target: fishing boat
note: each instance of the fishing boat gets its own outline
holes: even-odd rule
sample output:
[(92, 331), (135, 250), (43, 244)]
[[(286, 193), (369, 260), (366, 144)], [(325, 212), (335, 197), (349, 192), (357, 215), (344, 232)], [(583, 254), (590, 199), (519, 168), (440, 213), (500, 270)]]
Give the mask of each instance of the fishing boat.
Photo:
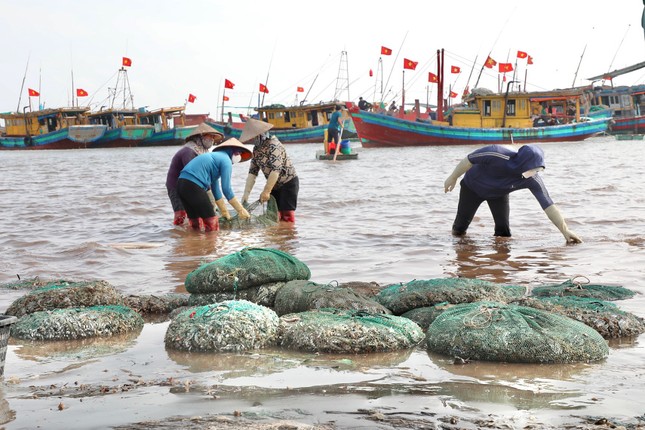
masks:
[(92, 142), (91, 147), (134, 147), (144, 140), (152, 136), (154, 129), (152, 125), (138, 123), (137, 110), (131, 109), (108, 109), (86, 114), (90, 124), (101, 124), (107, 126), (107, 130), (103, 136), (96, 141)]
[(88, 107), (63, 107), (61, 108), (51, 108), (21, 113), (19, 112), (0, 113), (0, 117), (5, 123), (5, 134), (0, 137), (0, 149), (71, 149), (88, 148), (105, 134), (108, 126), (101, 124), (87, 124)]
[(186, 126), (184, 116), (185, 106), (162, 108), (152, 111), (141, 111), (137, 113), (137, 116), (139, 124), (152, 126), (153, 132), (150, 136), (142, 140), (138, 146), (163, 146), (180, 145), (184, 144), (187, 136), (196, 126)]

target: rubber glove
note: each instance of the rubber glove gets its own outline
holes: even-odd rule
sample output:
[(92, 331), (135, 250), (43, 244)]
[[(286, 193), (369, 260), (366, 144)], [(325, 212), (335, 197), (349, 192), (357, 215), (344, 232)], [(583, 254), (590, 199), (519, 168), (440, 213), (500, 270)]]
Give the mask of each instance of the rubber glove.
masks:
[(576, 234), (569, 230), (567, 225), (555, 203), (544, 210), (548, 217), (554, 225), (558, 228), (565, 238), (568, 243), (582, 243), (582, 241)]
[(279, 172), (274, 170), (269, 175), (267, 178), (267, 181), (263, 190), (260, 195), (260, 200), (262, 203), (267, 202), (270, 198), (270, 194), (276, 183), (279, 177)]
[(238, 217), (243, 220), (251, 218), (249, 213), (242, 205), (238, 200), (236, 197), (233, 197), (229, 202), (233, 208), (237, 211)]
[(173, 224), (176, 225), (183, 225), (187, 217), (187, 214), (185, 210), (174, 211), (174, 217)]
[(225, 204), (224, 198), (221, 198), (215, 202), (220, 212), (221, 216), (227, 219), (228, 220), (232, 219), (231, 218), (230, 214)]
[(466, 157), (460, 161), (454, 170), (444, 182), (444, 189), (445, 193), (453, 190), (456, 185), (458, 178), (464, 174), (472, 167), (472, 163), (469, 161), (468, 157)]
[(245, 189), (243, 194), (242, 201), (243, 204), (248, 202), (248, 199), (253, 188), (256, 180), (257, 179), (257, 175), (256, 175), (249, 173), (247, 177), (246, 182)]

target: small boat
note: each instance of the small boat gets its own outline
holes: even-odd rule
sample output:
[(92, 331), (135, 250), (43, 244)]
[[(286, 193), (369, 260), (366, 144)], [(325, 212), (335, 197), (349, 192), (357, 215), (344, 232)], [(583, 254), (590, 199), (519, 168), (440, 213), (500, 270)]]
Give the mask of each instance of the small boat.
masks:
[(101, 148), (110, 147), (132, 147), (137, 146), (142, 141), (152, 136), (154, 129), (152, 125), (138, 124), (137, 110), (129, 109), (107, 109), (101, 111), (89, 113), (87, 116), (90, 124), (102, 124), (107, 126), (107, 130), (103, 136), (91, 144), (91, 147)]
[(153, 133), (148, 137), (141, 141), (138, 146), (160, 146), (183, 145), (187, 136), (196, 126), (185, 126), (184, 117), (185, 106), (176, 107), (163, 108), (152, 111), (143, 111), (137, 113), (138, 122), (142, 125), (149, 125), (153, 127)]
[[(339, 152), (336, 156), (336, 160), (353, 160), (358, 159), (358, 152), (344, 153)], [(334, 154), (327, 153), (323, 150), (318, 150), (316, 153), (316, 160), (327, 160), (334, 161)]]
[(634, 134), (631, 133), (627, 134), (616, 134), (615, 136), (616, 140), (643, 140), (644, 135), (642, 134)]
[(87, 148), (106, 134), (107, 126), (102, 124), (87, 124), (87, 114), (90, 108), (84, 107), (63, 107), (61, 108), (51, 108), (21, 113), (20, 112), (0, 113), (0, 119), (5, 120), (5, 135), (0, 137), (0, 149), (72, 149)]

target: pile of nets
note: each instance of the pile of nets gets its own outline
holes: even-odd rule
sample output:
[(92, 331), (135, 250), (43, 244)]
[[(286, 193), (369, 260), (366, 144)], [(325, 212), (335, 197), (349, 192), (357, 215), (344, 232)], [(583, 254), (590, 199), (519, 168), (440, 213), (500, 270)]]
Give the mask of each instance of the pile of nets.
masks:
[(396, 315), (400, 315), (412, 309), (431, 306), (439, 303), (446, 302), (455, 304), (479, 301), (492, 301), (507, 302), (525, 296), (526, 288), (522, 286), (500, 284), (482, 280), (467, 278), (437, 278), (426, 280), (414, 280), (404, 284), (402, 283), (388, 286), (375, 296), (376, 301), (388, 308)]
[(295, 280), (286, 283), (277, 293), (275, 297), (274, 311), (279, 315), (302, 312), (315, 309), (329, 308), (362, 310), (374, 314), (389, 314), (391, 313), (387, 308), (375, 301), (361, 294), (356, 292), (352, 289), (330, 284), (321, 284), (305, 280)]
[(21, 339), (36, 340), (50, 340), (79, 339), (91, 337), (106, 337), (142, 329), (144, 322), (142, 316), (128, 307), (113, 305), (107, 306), (96, 306), (80, 308), (68, 308), (34, 312), (19, 319), (11, 328), (11, 336)]
[(169, 294), (153, 295), (130, 295), (123, 297), (124, 306), (125, 305), (142, 314), (165, 314), (169, 313), (175, 309), (189, 305), (189, 294), (173, 293), (167, 293)]
[(28, 293), (14, 301), (5, 312), (5, 314), (20, 317), (34, 312), (57, 309), (107, 305), (123, 305), (123, 298), (119, 291), (105, 281), (92, 281), (70, 282), (65, 281), (61, 282), (49, 283)]
[(54, 284), (71, 283), (75, 281), (67, 280), (46, 280), (36, 276), (37, 277), (23, 279), (19, 277), (16, 281), (0, 284), (0, 288), (13, 290), (26, 289), (31, 290), (45, 286), (49, 284)]
[(406, 318), (383, 314), (372, 314), (364, 311), (331, 309), (320, 309), (298, 313), (280, 316), (280, 324), (279, 345), (287, 348), (310, 352), (323, 353), (362, 353), (391, 351), (413, 347), (423, 340), (424, 334), (420, 327), (412, 321)]
[(254, 226), (262, 226), (266, 227), (278, 224), (279, 220), (279, 213), (276, 200), (275, 199), (272, 195), (266, 205), (262, 204), (258, 201), (250, 205), (245, 206), (252, 218), (243, 220), (236, 214), (230, 219), (220, 217), (219, 220), (220, 229), (237, 229)]
[(433, 321), (426, 332), (427, 346), (430, 351), (461, 358), (488, 361), (534, 363), (559, 363), (590, 362), (604, 359), (608, 354), (608, 345), (601, 335), (589, 326), (564, 316), (518, 305), (489, 302), (475, 302), (456, 305), (446, 310)]
[(311, 273), (307, 265), (288, 253), (273, 248), (245, 248), (240, 251), (220, 258), (212, 262), (204, 264), (187, 275), (185, 282), (186, 290), (191, 293), (205, 293), (236, 292), (240, 290), (276, 282), (286, 282), (298, 279), (310, 279)]
[(621, 286), (617, 286), (596, 284), (591, 284), (587, 277), (578, 276), (559, 284), (538, 286), (532, 289), (531, 295), (538, 297), (565, 296), (574, 296), (591, 298), (609, 301), (628, 299), (634, 296), (635, 292)]
[(235, 351), (250, 350), (275, 345), (279, 323), (278, 316), (273, 310), (244, 300), (238, 301), (228, 301), (184, 310), (173, 318), (165, 334), (165, 344), (167, 348), (189, 351)]
[(198, 294), (189, 294), (188, 306), (202, 306), (228, 300), (247, 300), (263, 306), (273, 308), (277, 292), (285, 285), (285, 282), (276, 282), (240, 290), (228, 292), (222, 292)]
[(425, 307), (413, 309), (402, 314), (401, 317), (404, 317), (410, 319), (419, 325), (425, 332), (431, 323), (444, 311), (454, 305), (447, 302), (443, 302), (432, 306)]
[(572, 296), (557, 296), (555, 297), (532, 297), (521, 300), (518, 304), (566, 316), (583, 323), (594, 329), (606, 339), (638, 336), (645, 331), (645, 320), (631, 313), (621, 310), (615, 304), (602, 300), (584, 297)]

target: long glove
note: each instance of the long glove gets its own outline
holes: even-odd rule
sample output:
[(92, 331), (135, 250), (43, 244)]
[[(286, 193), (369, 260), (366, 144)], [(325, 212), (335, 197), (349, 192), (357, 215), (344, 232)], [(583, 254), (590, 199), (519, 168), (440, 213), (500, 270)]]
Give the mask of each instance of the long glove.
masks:
[(454, 170), (444, 182), (444, 189), (445, 193), (453, 190), (456, 185), (458, 178), (464, 174), (472, 167), (472, 163), (468, 159), (468, 157), (466, 157), (460, 161)]
[(567, 225), (559, 210), (555, 204), (553, 204), (544, 210), (544, 211), (553, 224), (558, 228), (565, 238), (568, 243), (582, 243), (582, 241), (576, 234), (569, 230)]
[(238, 217), (243, 220), (251, 218), (249, 213), (242, 205), (238, 200), (236, 197), (233, 197), (229, 202), (233, 208), (237, 211)]
[(228, 220), (232, 219), (231, 218), (230, 214), (225, 204), (224, 198), (221, 198), (215, 202), (220, 212), (221, 216), (227, 219)]
[(263, 190), (260, 195), (260, 200), (262, 203), (267, 202), (270, 198), (270, 194), (276, 183), (279, 177), (279, 172), (274, 170), (269, 175), (267, 178), (267, 181)]
[(258, 176), (250, 173), (247, 176), (245, 188), (242, 199), (242, 203), (248, 202), (248, 199), (253, 188), (256, 180)]

